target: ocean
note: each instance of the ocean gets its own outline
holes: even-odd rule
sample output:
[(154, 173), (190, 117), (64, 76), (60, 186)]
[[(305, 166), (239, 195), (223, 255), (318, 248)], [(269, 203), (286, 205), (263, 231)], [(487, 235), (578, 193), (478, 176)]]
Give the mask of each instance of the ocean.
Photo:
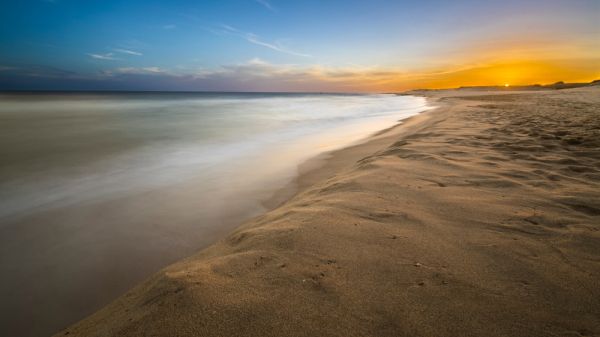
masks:
[(0, 294), (0, 335), (38, 336), (50, 334), (90, 314), (164, 266), (190, 255), (221, 238), (243, 221), (266, 211), (265, 201), (297, 176), (299, 164), (315, 156), (359, 142), (374, 133), (428, 108), (423, 98), (388, 94), (367, 95), (341, 94), (228, 93), (0, 93)]

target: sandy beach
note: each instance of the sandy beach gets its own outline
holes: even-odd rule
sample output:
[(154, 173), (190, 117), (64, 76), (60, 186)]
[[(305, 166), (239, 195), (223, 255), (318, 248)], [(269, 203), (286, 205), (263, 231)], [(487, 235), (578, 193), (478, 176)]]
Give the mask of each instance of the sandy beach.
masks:
[(374, 135), (369, 141), (305, 163), (297, 180), (266, 203), (280, 206), (243, 224), (219, 242), (182, 261), (165, 268), (95, 314), (58, 333), (57, 336), (528, 336), (600, 336), (600, 85), (574, 89), (525, 91), (448, 90), (413, 92), (427, 97), (436, 108), (409, 119), (400, 125)]

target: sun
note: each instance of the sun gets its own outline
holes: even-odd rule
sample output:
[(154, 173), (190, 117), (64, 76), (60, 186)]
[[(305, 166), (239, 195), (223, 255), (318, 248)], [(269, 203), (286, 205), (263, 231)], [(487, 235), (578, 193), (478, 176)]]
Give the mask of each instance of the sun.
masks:
[(509, 85), (510, 84), (506, 83), (505, 82), (504, 87), (509, 87)]

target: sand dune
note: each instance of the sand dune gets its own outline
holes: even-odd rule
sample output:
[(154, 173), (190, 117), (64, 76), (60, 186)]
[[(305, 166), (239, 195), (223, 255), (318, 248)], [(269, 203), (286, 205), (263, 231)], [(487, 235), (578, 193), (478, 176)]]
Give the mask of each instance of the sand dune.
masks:
[(438, 107), (374, 137), (370, 142), (336, 152), (319, 168), (310, 168), (298, 182), (300, 192), (282, 206), (247, 223), (221, 241), (194, 256), (170, 266), (92, 316), (57, 334), (84, 336), (529, 336), (600, 336), (600, 86), (567, 90), (524, 92), (432, 91), (425, 92)]

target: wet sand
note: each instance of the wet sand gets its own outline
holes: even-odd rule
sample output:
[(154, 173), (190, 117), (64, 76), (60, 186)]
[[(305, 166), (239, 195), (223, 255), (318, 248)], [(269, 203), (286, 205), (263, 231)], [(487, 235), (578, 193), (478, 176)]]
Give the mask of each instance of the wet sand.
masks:
[[(246, 223), (214, 245), (159, 272), (95, 314), (57, 334), (75, 336), (526, 336), (600, 336), (600, 155), (600, 86), (586, 88), (529, 92), (435, 91), (422, 92), (438, 107), (374, 137), (370, 142), (338, 151), (305, 166), (303, 176), (295, 183), (300, 192), (277, 208)], [(279, 204), (291, 193), (292, 187), (269, 202)]]

